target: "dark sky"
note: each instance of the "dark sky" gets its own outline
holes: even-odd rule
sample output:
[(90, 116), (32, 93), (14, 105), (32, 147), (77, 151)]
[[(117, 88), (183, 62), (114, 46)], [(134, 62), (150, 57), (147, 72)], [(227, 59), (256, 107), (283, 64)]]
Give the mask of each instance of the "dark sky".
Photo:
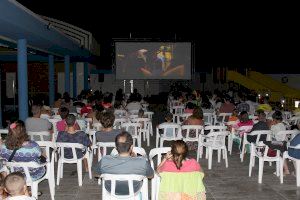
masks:
[[(91, 32), (101, 45), (101, 48), (103, 65), (110, 65), (112, 50), (111, 45), (114, 38), (129, 38), (130, 32), (133, 38), (151, 38), (163, 40), (175, 40), (176, 34), (176, 41), (191, 41), (195, 46), (196, 65), (204, 68), (212, 65), (216, 66), (231, 63), (231, 66), (255, 66), (262, 71), (273, 71), (277, 73), (283, 71), (279, 69), (275, 70), (274, 66), (284, 67), (287, 72), (300, 72), (300, 51), (300, 35), (297, 26), (284, 20), (281, 16), (273, 15), (263, 18), (254, 18), (258, 13), (250, 12), (248, 18), (241, 18), (242, 9), (239, 13), (235, 13), (231, 16), (229, 11), (225, 10), (221, 15), (217, 15), (219, 11), (204, 13), (206, 7), (192, 5), (186, 6), (182, 4), (173, 6), (169, 5), (167, 7), (158, 2), (138, 1), (139, 6), (135, 6), (128, 1), (110, 1), (112, 3), (98, 4), (104, 1), (92, 0), (79, 1), (63, 0), (16, 0), (36, 13), (67, 22)], [(265, 66), (269, 66), (268, 70)]]

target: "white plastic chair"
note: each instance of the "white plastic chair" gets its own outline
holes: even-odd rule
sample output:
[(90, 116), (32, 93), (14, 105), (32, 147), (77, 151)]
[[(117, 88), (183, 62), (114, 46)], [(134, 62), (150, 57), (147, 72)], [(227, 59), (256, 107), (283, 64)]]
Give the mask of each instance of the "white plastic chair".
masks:
[(148, 118), (135, 118), (130, 120), (134, 123), (140, 123), (141, 125), (140, 133), (143, 135), (143, 141), (146, 141), (147, 139), (147, 146), (150, 146), (150, 128), (152, 128), (152, 125), (150, 125), (150, 123), (153, 124), (152, 123), (150, 119)]
[(100, 123), (93, 123), (92, 126), (94, 130), (99, 131), (103, 128), (102, 124)]
[[(144, 149), (140, 147), (133, 147), (133, 150), (132, 150), (135, 154), (146, 157), (147, 155), (145, 149)], [(114, 148), (111, 153), (110, 155), (114, 156), (118, 155), (118, 153), (116, 149), (117, 148)]]
[[(292, 160), (294, 162), (296, 174), (295, 173), (296, 177), (296, 183), (297, 187), (300, 187), (300, 159), (295, 158), (288, 155), (288, 151), (285, 151), (283, 154), (283, 156), (280, 168), (280, 181), (282, 185), (283, 181), (283, 164), (286, 158), (287, 159)], [(300, 145), (296, 145), (298, 146), (288, 146), (288, 148), (292, 148), (297, 150), (300, 151)]]
[(267, 136), (272, 134), (272, 131), (268, 130), (256, 130), (258, 131), (253, 131), (247, 135), (255, 136), (256, 134), (256, 142), (254, 143), (250, 143), (250, 152), (249, 169), (249, 177), (251, 177), (252, 169), (255, 165), (255, 160), (256, 148), (260, 148), (260, 145), (261, 143), (263, 147), (265, 145), (261, 142), (260, 141), (260, 139), (262, 135), (266, 135), (267, 138)]
[(50, 137), (53, 137), (50, 133), (49, 131), (38, 131), (40, 132), (27, 131), (27, 134), (30, 136), (31, 140), (36, 141), (49, 141), (53, 139)]
[[(187, 141), (192, 142), (197, 142), (198, 146), (197, 151), (197, 161), (199, 161), (199, 157), (202, 158), (203, 147), (202, 144), (202, 136), (200, 135), (204, 135), (204, 130), (203, 126), (199, 125), (184, 125), (181, 127), (182, 131), (186, 131), (186, 136), (184, 137), (183, 135), (183, 139), (186, 143)], [(196, 135), (194, 136), (196, 137), (191, 137), (191, 131), (194, 131)], [(200, 153), (200, 157), (199, 155)]]
[(128, 113), (129, 111), (129, 115), (138, 115), (139, 110), (129, 110)]
[(48, 119), (48, 120), (52, 125), (54, 134), (55, 133), (58, 131), (57, 128), (57, 122), (62, 121), (56, 118), (51, 118), (53, 119)]
[(127, 111), (125, 110), (117, 109), (114, 111), (114, 115), (121, 118), (124, 117), (126, 117), (127, 113)]
[(141, 147), (141, 134), (140, 132), (141, 128), (141, 124), (139, 123), (135, 123), (129, 122), (127, 123), (123, 123), (121, 126), (121, 128), (125, 129), (125, 131), (129, 132), (132, 136), (132, 137), (134, 140), (134, 147), (135, 145), (135, 139), (137, 142), (137, 146), (140, 147)]
[[(59, 185), (60, 179), (61, 178), (63, 178), (63, 164), (66, 163), (76, 163), (77, 165), (78, 180), (79, 186), (82, 186), (82, 161), (85, 157), (87, 159), (89, 174), (89, 178), (92, 179), (91, 166), (91, 162), (92, 156), (91, 158), (90, 153), (88, 150), (84, 145), (77, 143), (69, 143), (57, 142), (56, 145), (60, 153), (60, 157), (58, 161), (57, 176), (57, 185)], [(72, 150), (73, 158), (69, 159), (64, 157), (64, 148), (71, 148)], [(77, 158), (76, 149), (85, 149), (86, 151), (85, 155), (81, 158)]]
[[(107, 148), (115, 148), (115, 142), (97, 142), (96, 147), (97, 145), (98, 151), (98, 161), (100, 161), (101, 160), (103, 156), (107, 155)], [(102, 154), (101, 151), (101, 147), (102, 149)]]
[(8, 135), (8, 129), (0, 129), (0, 138), (2, 138), (2, 133), (4, 135)]
[[(158, 125), (158, 127), (156, 129), (156, 149), (158, 146), (159, 140), (160, 142), (160, 147), (163, 147), (163, 142), (166, 141), (181, 140), (182, 138), (181, 130), (181, 126), (177, 124), (173, 123), (165, 123)], [(172, 136), (167, 136), (167, 129), (172, 129)], [(159, 130), (161, 130), (162, 128), (163, 132), (162, 135), (160, 135)]]
[(59, 108), (51, 108), (51, 112), (55, 113), (54, 114), (54, 115), (58, 115)]
[(152, 120), (154, 112), (150, 111), (146, 111), (145, 113), (144, 111), (144, 115), (148, 117), (146, 118), (150, 118), (148, 119)]
[(270, 157), (266, 154), (268, 154), (269, 147), (262, 142), (258, 142), (257, 140), (258, 144), (251, 143), (251, 151), (249, 167), (249, 176), (251, 176), (252, 168), (254, 165), (255, 161), (255, 157), (257, 157), (259, 160), (259, 168), (258, 179), (258, 183), (262, 183), (263, 170), (264, 166), (264, 162), (276, 162), (276, 175), (279, 176), (280, 174), (280, 168), (282, 160), (280, 156), (280, 153), (278, 149), (275, 157)]
[(113, 127), (115, 129), (121, 129), (122, 124), (126, 123), (127, 122), (129, 121), (125, 118), (116, 118), (114, 122)]
[(226, 147), (225, 140), (227, 135), (229, 134), (228, 131), (221, 131), (219, 132), (212, 132), (207, 135), (203, 136), (204, 138), (203, 146), (206, 148), (206, 159), (208, 156), (208, 169), (210, 170), (212, 167), (212, 162), (213, 150), (218, 150), (218, 162), (220, 162), (221, 156), (221, 151), (223, 151), (223, 157), (225, 160), (225, 164), (227, 169), (228, 167), (227, 149)]
[(192, 113), (184, 113), (180, 115), (175, 115), (175, 117), (178, 118), (174, 120), (178, 123), (177, 124), (181, 125), (188, 117), (192, 116)]
[[(112, 200), (126, 199), (127, 200), (138, 200), (140, 199), (139, 194), (141, 191), (142, 199), (148, 200), (148, 181), (147, 177), (141, 175), (115, 174), (103, 174), (101, 175), (102, 181), (102, 199), (105, 200), (109, 199)], [(116, 183), (117, 181), (121, 181), (125, 182), (125, 180), (128, 184), (129, 190), (129, 194), (127, 195), (117, 195), (115, 192), (116, 187)], [(141, 181), (143, 182), (142, 186), (140, 190), (135, 192), (134, 191), (133, 182), (135, 181)], [(105, 181), (110, 181), (111, 183), (111, 192), (107, 191), (105, 187)]]
[[(235, 137), (239, 139), (240, 143), (240, 146), (242, 143), (242, 151), (240, 153), (240, 157), (242, 163), (244, 159), (244, 155), (246, 152), (246, 145), (249, 145), (249, 141), (248, 143), (247, 138), (248, 133), (252, 130), (253, 126), (243, 126), (239, 127), (236, 131), (237, 131)], [(238, 135), (241, 133), (239, 132), (244, 132), (243, 136), (241, 139)], [(231, 146), (233, 142), (232, 140), (231, 144)], [(232, 147), (231, 148), (232, 150)]]
[[(154, 167), (154, 163), (153, 158), (156, 157), (157, 157), (157, 163), (156, 168), (161, 163), (162, 159), (162, 154), (166, 154), (167, 152), (171, 151), (171, 147), (162, 147), (160, 148), (155, 148), (150, 150), (149, 157), (150, 163), (152, 168), (155, 169)], [(155, 173), (154, 172), (154, 177), (151, 181), (151, 200), (158, 200), (158, 192), (156, 191), (157, 189), (157, 183), (159, 180), (159, 176)]]
[[(8, 171), (13, 172), (15, 171), (15, 168), (22, 168), (25, 174), (26, 178), (26, 184), (31, 187), (32, 196), (37, 199), (38, 199), (38, 184), (42, 181), (46, 179), (48, 180), (49, 187), (50, 191), (51, 199), (54, 200), (55, 190), (55, 184), (54, 177), (52, 173), (52, 170), (50, 162), (47, 162), (43, 164), (41, 164), (34, 162), (7, 162), (6, 165), (10, 170)], [(46, 167), (46, 174), (40, 179), (33, 181), (30, 175), (30, 171), (29, 169), (35, 168), (39, 168), (41, 167)]]
[(171, 112), (173, 115), (173, 121), (174, 123), (178, 123), (178, 121), (176, 121), (179, 117), (180, 115), (184, 113), (184, 111), (185, 107), (183, 106), (174, 106), (171, 108)]
[(283, 120), (288, 120), (292, 117), (292, 113), (288, 111), (285, 111), (281, 114), (283, 114)]

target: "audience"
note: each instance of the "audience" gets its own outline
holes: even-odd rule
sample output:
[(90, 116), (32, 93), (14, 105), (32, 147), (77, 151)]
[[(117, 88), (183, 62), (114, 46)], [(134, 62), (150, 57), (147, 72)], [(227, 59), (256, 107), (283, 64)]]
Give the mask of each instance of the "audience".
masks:
[(219, 110), (219, 113), (232, 113), (235, 107), (234, 104), (233, 105), (230, 101), (230, 97), (228, 96), (227, 95), (224, 99), (224, 102), (221, 106)]
[(33, 104), (32, 109), (33, 116), (26, 119), (25, 123), (26, 125), (26, 130), (29, 131), (35, 132), (48, 131), (52, 130), (52, 125), (49, 121), (45, 119), (41, 119), (40, 117), (41, 113), (41, 107)]
[[(97, 165), (95, 170), (97, 174), (130, 174), (143, 175), (151, 179), (154, 175), (154, 172), (150, 165), (149, 161), (144, 157), (136, 155), (133, 151), (133, 140), (132, 135), (125, 131), (118, 135), (115, 139), (115, 143), (118, 154), (117, 156), (113, 156), (109, 155), (103, 157)], [(116, 186), (116, 193), (120, 195), (124, 195), (129, 194), (127, 182), (117, 181)], [(142, 182), (138, 182), (134, 181), (134, 192), (136, 192), (142, 187)], [(105, 182), (105, 186), (106, 190), (111, 191), (111, 186), (110, 182)]]
[[(265, 115), (264, 111), (260, 110), (259, 112), (258, 110), (258, 122), (255, 124), (253, 126), (250, 132), (254, 131), (265, 130), (270, 130), (266, 120), (266, 113)], [(257, 135), (247, 135), (247, 139), (249, 143), (255, 143), (257, 138)], [(266, 139), (266, 135), (265, 134), (260, 136), (260, 141), (264, 141), (265, 143)]]
[[(61, 107), (59, 110), (59, 115), (60, 115), (62, 120), (58, 122), (57, 121), (56, 127), (57, 125), (57, 129), (58, 133), (60, 131), (66, 131), (67, 126), (66, 121), (66, 119), (69, 114), (69, 109), (65, 107)], [(77, 122), (75, 122), (75, 130), (80, 130), (80, 128)]]

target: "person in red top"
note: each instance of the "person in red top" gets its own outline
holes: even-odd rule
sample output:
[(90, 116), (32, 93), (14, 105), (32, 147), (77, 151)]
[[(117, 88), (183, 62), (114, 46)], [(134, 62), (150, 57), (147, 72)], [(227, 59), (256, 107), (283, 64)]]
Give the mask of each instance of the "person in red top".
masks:
[(221, 106), (219, 110), (219, 113), (232, 113), (235, 108), (234, 103), (233, 105), (230, 101), (230, 97), (228, 96), (227, 95), (224, 99), (224, 102)]
[(187, 157), (188, 151), (188, 147), (186, 143), (182, 140), (176, 140), (178, 141), (174, 141), (171, 148), (171, 152), (168, 152), (167, 154), (158, 167), (157, 170), (158, 173), (163, 172), (185, 172), (202, 171), (199, 163), (194, 159), (188, 159)]
[(87, 101), (87, 104), (83, 107), (82, 108), (80, 111), (80, 112), (81, 115), (86, 114), (90, 114), (88, 113), (92, 112), (92, 107), (94, 103), (94, 101), (93, 97), (89, 97)]

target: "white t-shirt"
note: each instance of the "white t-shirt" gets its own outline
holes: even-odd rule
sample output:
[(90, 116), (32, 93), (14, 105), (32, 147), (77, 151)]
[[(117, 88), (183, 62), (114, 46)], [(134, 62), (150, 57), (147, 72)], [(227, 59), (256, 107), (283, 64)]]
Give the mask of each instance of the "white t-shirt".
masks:
[(10, 197), (6, 198), (6, 200), (37, 200), (33, 197), (31, 197), (24, 195), (20, 195), (22, 196), (18, 196)]
[(283, 134), (277, 134), (278, 132), (286, 130), (286, 128), (284, 124), (283, 123), (279, 123), (275, 125), (273, 125), (271, 126), (272, 136), (273, 141), (275, 139), (277, 141), (284, 141), (285, 139), (285, 135)]
[(141, 104), (139, 103), (141, 102), (131, 102), (127, 104), (126, 109), (130, 111), (131, 110), (138, 110), (142, 108)]

